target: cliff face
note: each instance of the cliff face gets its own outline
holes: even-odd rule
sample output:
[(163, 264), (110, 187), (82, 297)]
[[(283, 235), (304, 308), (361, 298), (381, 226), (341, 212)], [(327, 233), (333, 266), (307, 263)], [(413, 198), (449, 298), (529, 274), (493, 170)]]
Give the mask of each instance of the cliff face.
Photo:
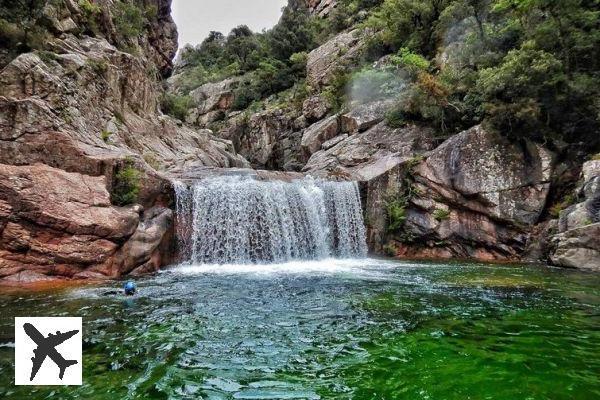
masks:
[[(447, 259), (452, 258), (494, 261), (537, 261), (578, 268), (597, 269), (599, 262), (594, 220), (589, 214), (590, 204), (596, 204), (594, 178), (587, 177), (586, 189), (581, 188), (579, 197), (587, 196), (585, 202), (562, 211), (561, 222), (578, 218), (579, 225), (557, 229), (558, 221), (547, 216), (552, 183), (559, 179), (556, 170), (565, 171), (566, 166), (557, 162), (556, 154), (544, 146), (531, 140), (513, 141), (498, 133), (478, 125), (450, 137), (425, 124), (406, 124), (400, 128), (391, 127), (385, 118), (396, 102), (385, 99), (350, 103), (336, 111), (329, 93), (340, 74), (355, 70), (373, 32), (349, 29), (334, 36), (307, 54), (306, 81), (309, 92), (302, 104), (281, 104), (266, 98), (263, 110), (232, 111), (240, 78), (205, 84), (192, 92), (193, 106), (188, 112), (187, 122), (200, 127), (211, 127), (217, 136), (231, 140), (236, 150), (245, 156), (255, 168), (293, 170), (330, 179), (351, 179), (361, 182), (369, 248), (373, 253), (405, 258)], [(390, 58), (385, 56), (373, 64), (373, 68), (385, 68)], [(308, 4), (315, 13), (319, 1)]]
[(155, 270), (169, 260), (173, 214), (168, 207), (172, 202), (171, 178), (180, 171), (202, 166), (222, 167), (247, 166), (247, 162), (235, 153), (231, 142), (213, 137), (209, 131), (186, 128), (160, 111), (161, 77), (169, 74), (177, 44), (176, 30), (170, 15), (170, 1), (146, 2), (146, 16), (138, 35), (126, 39), (115, 15), (124, 12), (117, 7), (138, 7), (138, 3), (104, 1), (95, 3), (92, 14), (82, 6), (91, 3), (66, 0), (47, 2), (40, 20), (49, 27), (43, 49), (23, 53), (11, 60), (0, 72), (0, 202), (0, 278), (6, 281), (38, 280), (46, 276), (84, 277), (95, 276), (117, 276), (128, 273)]
[[(302, 65), (281, 65), (207, 81), (185, 92), (181, 73), (168, 79), (169, 95), (185, 97), (190, 105), (177, 120), (161, 112), (164, 79), (170, 74), (178, 37), (170, 13), (170, 1), (93, 1), (56, 0), (44, 2), (37, 17), (44, 43), (19, 52), (0, 52), (3, 67), (0, 71), (0, 279), (8, 283), (57, 278), (114, 277), (153, 271), (170, 262), (173, 254), (173, 178), (204, 176), (230, 167), (291, 171), (334, 179), (352, 179), (361, 183), (369, 248), (373, 253), (412, 258), (460, 258), (503, 261), (527, 259), (598, 271), (598, 162), (567, 162), (544, 145), (529, 139), (515, 141), (478, 123), (452, 136), (421, 120), (394, 125), (388, 116), (398, 102), (389, 98), (340, 101), (350, 96), (344, 78), (364, 67), (364, 57), (376, 32), (351, 27), (330, 35), (322, 44), (290, 59), (299, 59)], [(259, 76), (261, 83), (277, 78), (277, 68), (285, 68), (300, 81), (241, 110), (238, 100)], [(581, 183), (572, 194), (572, 205), (550, 210), (566, 169), (583, 169)], [(308, 1), (309, 11), (314, 18), (335, 18), (337, 1)], [(368, 65), (375, 77), (385, 76), (390, 60), (389, 54)], [(289, 31), (297, 33), (293, 17), (287, 21)]]

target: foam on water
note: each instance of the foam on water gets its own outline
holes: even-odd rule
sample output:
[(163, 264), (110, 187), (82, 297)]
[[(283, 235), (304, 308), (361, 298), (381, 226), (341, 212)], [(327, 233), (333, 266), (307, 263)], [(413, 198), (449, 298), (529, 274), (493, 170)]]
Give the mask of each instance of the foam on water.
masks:
[(324, 260), (331, 257), (347, 258), (364, 257), (367, 252), (363, 219), (358, 186), (355, 182), (330, 182), (308, 178), (291, 182), (273, 181), (259, 181), (252, 178), (226, 176), (197, 181), (190, 185), (175, 183), (177, 202), (177, 238), (182, 262), (190, 264), (226, 265), (269, 264), (277, 265), (294, 260)]
[(377, 273), (403, 266), (409, 266), (409, 264), (370, 258), (340, 259), (329, 258), (321, 260), (310, 260), (306, 261), (298, 260), (279, 263), (247, 264), (199, 264), (189, 265), (183, 264), (162, 271), (165, 273), (178, 273), (186, 275), (211, 274), (262, 274), (266, 275), (281, 274), (310, 274), (321, 273), (325, 274), (346, 273), (361, 275), (371, 272)]

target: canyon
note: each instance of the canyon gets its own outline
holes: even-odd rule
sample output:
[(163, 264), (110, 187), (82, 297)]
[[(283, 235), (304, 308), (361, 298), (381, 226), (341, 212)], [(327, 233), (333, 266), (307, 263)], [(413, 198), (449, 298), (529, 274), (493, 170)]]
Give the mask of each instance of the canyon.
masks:
[[(101, 279), (149, 273), (177, 261), (176, 224), (176, 182), (194, 177), (213, 177), (224, 173), (262, 175), (268, 180), (291, 181), (310, 176), (318, 180), (357, 182), (362, 202), (368, 249), (374, 254), (413, 259), (462, 259), (505, 262), (528, 261), (600, 272), (600, 160), (559, 160), (555, 150), (528, 139), (513, 141), (480, 124), (446, 138), (429, 125), (412, 123), (393, 128), (384, 118), (392, 105), (386, 99), (352, 104), (346, 109), (336, 109), (323, 91), (341, 67), (352, 64), (367, 44), (369, 34), (352, 29), (339, 33), (307, 54), (306, 79), (311, 89), (300, 106), (271, 107), (243, 113), (233, 108), (239, 77), (204, 84), (190, 92), (193, 103), (183, 121), (163, 113), (160, 100), (163, 92), (181, 93), (179, 70), (173, 63), (177, 49), (177, 29), (171, 17), (171, 0), (156, 0), (140, 37), (125, 43), (111, 22), (116, 6), (111, 0), (96, 1), (99, 19), (105, 22), (92, 37), (85, 33), (90, 21), (84, 3), (66, 0), (47, 3), (42, 12), (50, 33), (43, 49), (23, 53), (7, 61), (0, 71), (0, 283), (16, 284), (57, 279)], [(574, 201), (553, 214), (549, 210), (556, 198), (556, 181), (568, 171), (578, 183), (567, 191)], [(309, 1), (311, 13), (326, 19), (336, 1)]]

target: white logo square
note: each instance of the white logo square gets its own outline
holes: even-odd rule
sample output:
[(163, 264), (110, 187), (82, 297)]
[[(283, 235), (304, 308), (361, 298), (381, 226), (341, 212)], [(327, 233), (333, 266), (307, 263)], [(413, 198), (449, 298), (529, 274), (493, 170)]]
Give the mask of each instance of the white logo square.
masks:
[(82, 385), (82, 317), (15, 317), (15, 385)]

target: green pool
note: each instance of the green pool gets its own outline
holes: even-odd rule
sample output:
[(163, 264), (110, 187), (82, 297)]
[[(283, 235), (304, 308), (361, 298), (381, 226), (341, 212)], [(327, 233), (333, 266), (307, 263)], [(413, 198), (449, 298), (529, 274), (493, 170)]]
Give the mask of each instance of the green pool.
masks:
[[(266, 266), (230, 266), (178, 267), (138, 281), (139, 295), (126, 299), (115, 291), (120, 282), (49, 292), (21, 293), (0, 289), (0, 399), (405, 399), (600, 399), (600, 276), (573, 271), (518, 265), (411, 263), (368, 259), (364, 260), (334, 260)], [(14, 382), (14, 316), (82, 316), (84, 320), (84, 385), (79, 387), (15, 387)]]

